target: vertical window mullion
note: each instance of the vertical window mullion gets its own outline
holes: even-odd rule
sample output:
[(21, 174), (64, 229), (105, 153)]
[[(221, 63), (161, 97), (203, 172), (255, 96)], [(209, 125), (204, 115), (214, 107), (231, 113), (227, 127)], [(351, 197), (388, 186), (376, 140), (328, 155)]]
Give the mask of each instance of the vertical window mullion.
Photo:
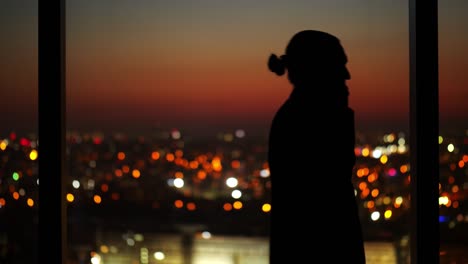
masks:
[(411, 228), (411, 263), (439, 263), (439, 212), (438, 199), (439, 169), (438, 132), (439, 128), (438, 99), (438, 15), (437, 0), (409, 0), (410, 62), (410, 137), (411, 169), (411, 209), (412, 215)]
[(38, 263), (44, 263), (59, 264), (66, 263), (66, 245), (67, 241), (66, 232), (67, 223), (66, 214), (66, 206), (64, 197), (65, 137), (65, 6), (65, 0), (39, 0), (38, 9), (39, 24), (38, 47), (38, 60), (39, 70), (38, 79), (39, 99), (38, 106), (39, 124), (38, 128), (39, 140), (39, 205), (38, 246)]

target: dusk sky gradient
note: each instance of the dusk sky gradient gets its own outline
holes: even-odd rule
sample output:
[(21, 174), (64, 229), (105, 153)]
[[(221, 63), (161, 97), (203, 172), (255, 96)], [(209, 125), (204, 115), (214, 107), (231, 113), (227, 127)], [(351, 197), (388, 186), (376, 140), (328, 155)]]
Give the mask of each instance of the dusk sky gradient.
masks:
[[(67, 0), (67, 39), (66, 40), (67, 62), (67, 126), (71, 129), (149, 132), (157, 126), (210, 131), (227, 128), (255, 128), (266, 131), (276, 110), (289, 94), (291, 87), (285, 76), (279, 77), (268, 71), (266, 63), (271, 52), (281, 55), (293, 34), (304, 29), (316, 29), (329, 32), (340, 38), (348, 56), (348, 65), (352, 78), (348, 83), (350, 91), (350, 104), (356, 113), (356, 128), (360, 130), (404, 130), (408, 128), (409, 116), (409, 60), (408, 1), (338, 0), (310, 1), (224, 1), (214, 0), (192, 1), (100, 0)], [(35, 130), (37, 123), (37, 0), (1, 0), (0, 5), (0, 121), (2, 134), (12, 130)], [(468, 1), (462, 0), (439, 1), (439, 102), (441, 129), (452, 127), (463, 131), (468, 128), (468, 33), (467, 22)]]

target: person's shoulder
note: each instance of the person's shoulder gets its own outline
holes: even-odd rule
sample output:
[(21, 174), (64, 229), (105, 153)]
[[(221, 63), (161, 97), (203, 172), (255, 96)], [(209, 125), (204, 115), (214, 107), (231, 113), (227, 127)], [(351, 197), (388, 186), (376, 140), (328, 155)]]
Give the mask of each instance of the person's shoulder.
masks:
[(291, 121), (296, 120), (296, 115), (293, 104), (291, 104), (290, 100), (286, 100), (277, 110), (273, 117), (272, 124), (273, 127), (283, 126), (287, 126), (286, 123), (293, 122)]
[(287, 115), (290, 114), (294, 107), (294, 104), (290, 101), (292, 100), (288, 99), (281, 104), (276, 113), (277, 116)]

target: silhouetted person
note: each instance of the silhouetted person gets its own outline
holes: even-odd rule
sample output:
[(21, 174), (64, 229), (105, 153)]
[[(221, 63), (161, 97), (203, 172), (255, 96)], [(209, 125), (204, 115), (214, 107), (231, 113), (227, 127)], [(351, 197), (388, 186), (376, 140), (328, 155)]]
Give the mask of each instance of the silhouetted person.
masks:
[(294, 35), (287, 46), (285, 55), (279, 56), (272, 54), (268, 61), (269, 69), (280, 76), (286, 73), (292, 86), (292, 92), (278, 110), (272, 121), (269, 137), (268, 161), (270, 166), (272, 189), (272, 202), (270, 240), (270, 263), (349, 263), (358, 264), (365, 263), (364, 243), (352, 178), (352, 173), (356, 159), (354, 151), (355, 142), (354, 111), (348, 107), (348, 89), (345, 82), (351, 78), (346, 66), (347, 57), (339, 39), (325, 32), (310, 30), (305, 30)]

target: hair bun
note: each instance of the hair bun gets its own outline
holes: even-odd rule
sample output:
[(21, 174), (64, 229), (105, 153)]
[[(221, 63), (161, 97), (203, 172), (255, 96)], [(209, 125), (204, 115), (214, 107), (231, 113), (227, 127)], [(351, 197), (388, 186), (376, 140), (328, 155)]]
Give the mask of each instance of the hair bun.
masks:
[(277, 75), (280, 76), (284, 74), (285, 72), (285, 64), (282, 55), (280, 59), (277, 55), (273, 54), (271, 54), (268, 60), (268, 66), (269, 70), (273, 72)]

